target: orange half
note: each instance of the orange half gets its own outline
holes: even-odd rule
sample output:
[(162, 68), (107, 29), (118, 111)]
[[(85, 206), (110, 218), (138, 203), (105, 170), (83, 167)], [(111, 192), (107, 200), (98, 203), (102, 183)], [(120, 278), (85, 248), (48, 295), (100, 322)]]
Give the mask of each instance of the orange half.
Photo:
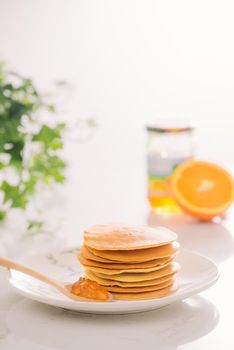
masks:
[(177, 203), (187, 213), (201, 220), (211, 220), (213, 217), (222, 215), (232, 203), (234, 196), (234, 184), (232, 176), (227, 171), (221, 167), (212, 163), (202, 161), (190, 160), (178, 166), (175, 170), (171, 178), (171, 189)]

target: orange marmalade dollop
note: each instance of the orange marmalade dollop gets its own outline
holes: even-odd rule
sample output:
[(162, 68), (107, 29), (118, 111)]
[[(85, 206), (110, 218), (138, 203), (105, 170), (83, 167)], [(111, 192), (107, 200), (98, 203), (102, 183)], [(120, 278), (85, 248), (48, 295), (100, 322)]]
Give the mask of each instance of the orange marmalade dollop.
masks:
[(71, 292), (75, 295), (90, 299), (91, 299), (99, 301), (106, 301), (110, 299), (109, 293), (106, 290), (106, 289), (101, 286), (96, 282), (89, 279), (87, 279), (83, 277), (81, 277), (78, 281), (73, 284), (71, 288)]

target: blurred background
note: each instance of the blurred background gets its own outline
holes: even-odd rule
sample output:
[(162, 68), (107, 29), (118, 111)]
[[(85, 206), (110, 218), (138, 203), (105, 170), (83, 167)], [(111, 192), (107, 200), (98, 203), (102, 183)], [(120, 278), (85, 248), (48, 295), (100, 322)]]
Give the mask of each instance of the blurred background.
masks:
[(102, 221), (125, 221), (137, 223), (144, 222), (149, 212), (146, 196), (146, 165), (145, 150), (146, 136), (145, 127), (147, 123), (158, 120), (183, 118), (196, 125), (196, 155), (200, 158), (217, 162), (231, 170), (233, 159), (232, 150), (234, 146), (234, 47), (232, 43), (234, 28), (233, 16), (234, 4), (231, 0), (217, 1), (205, 0), (193, 2), (189, 1), (111, 0), (40, 0), (0, 0), (0, 59), (6, 61), (11, 68), (34, 80), (39, 89), (46, 92), (54, 80), (64, 80), (72, 84), (72, 93), (65, 107), (64, 115), (68, 124), (72, 125), (80, 118), (93, 118), (98, 125), (85, 140), (79, 140), (79, 130), (74, 129), (72, 135), (68, 133), (66, 137), (64, 156), (68, 164), (67, 181), (54, 204), (46, 204), (47, 208), (55, 206), (64, 220), (61, 230), (72, 241), (79, 236), (85, 226)]

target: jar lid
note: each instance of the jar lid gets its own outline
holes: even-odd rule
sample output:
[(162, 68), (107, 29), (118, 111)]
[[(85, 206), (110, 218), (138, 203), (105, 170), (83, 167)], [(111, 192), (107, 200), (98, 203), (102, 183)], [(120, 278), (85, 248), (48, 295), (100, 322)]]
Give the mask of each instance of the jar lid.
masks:
[(194, 129), (193, 125), (192, 127), (188, 122), (180, 120), (169, 120), (167, 121), (159, 121), (152, 124), (147, 125), (146, 127), (147, 131), (159, 133), (173, 133), (188, 132), (192, 132)]

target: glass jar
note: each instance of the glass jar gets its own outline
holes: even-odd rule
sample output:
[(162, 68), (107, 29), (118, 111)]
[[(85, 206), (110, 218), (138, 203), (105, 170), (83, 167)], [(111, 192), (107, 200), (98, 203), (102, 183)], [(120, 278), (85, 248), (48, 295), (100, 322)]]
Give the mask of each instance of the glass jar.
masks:
[(193, 128), (187, 124), (183, 122), (174, 121), (174, 122), (167, 121), (167, 122), (153, 124), (147, 126), (148, 137), (147, 148), (147, 159), (148, 181), (148, 196), (149, 202), (154, 212), (158, 214), (169, 213), (178, 213), (180, 210), (173, 198), (170, 192), (169, 183), (170, 176), (172, 175), (173, 171), (177, 165), (189, 159), (193, 158), (194, 151)]

